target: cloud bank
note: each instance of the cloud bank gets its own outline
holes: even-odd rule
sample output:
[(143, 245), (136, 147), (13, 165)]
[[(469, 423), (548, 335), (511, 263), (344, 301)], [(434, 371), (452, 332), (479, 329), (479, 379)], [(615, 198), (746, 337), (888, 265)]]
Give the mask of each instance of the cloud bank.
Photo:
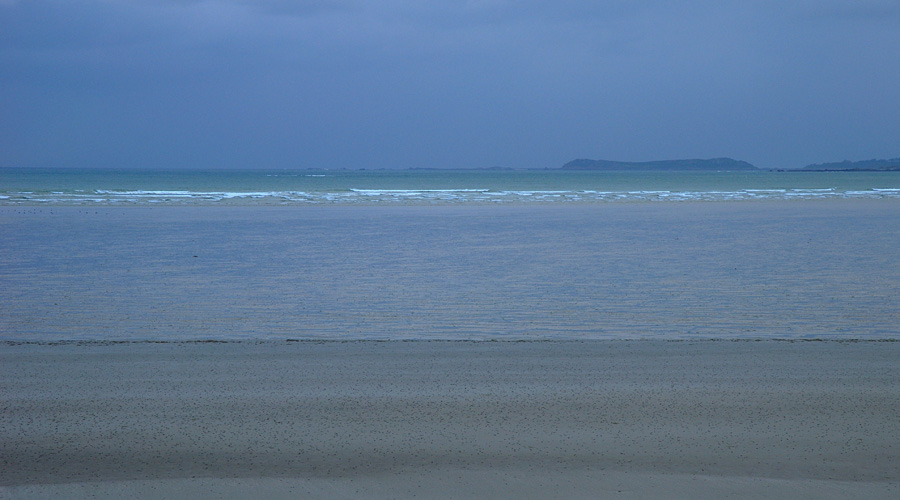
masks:
[(577, 156), (633, 161), (671, 158), (734, 156), (764, 167), (792, 167), (820, 161), (896, 156), (900, 102), (900, 4), (892, 1), (681, 1), (671, 2), (492, 0), (457, 2), (387, 0), (379, 2), (313, 0), (1, 1), (0, 12), (0, 165), (208, 168), (268, 168), (555, 167)]

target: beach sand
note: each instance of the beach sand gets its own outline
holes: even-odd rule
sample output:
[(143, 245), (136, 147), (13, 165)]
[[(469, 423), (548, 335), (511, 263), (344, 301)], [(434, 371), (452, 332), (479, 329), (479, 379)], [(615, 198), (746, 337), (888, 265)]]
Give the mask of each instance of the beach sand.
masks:
[(170, 498), (175, 497), (268, 498), (897, 498), (900, 488), (900, 342), (679, 341), (497, 342), (282, 342), (6, 344), (0, 347), (0, 494), (4, 498)]

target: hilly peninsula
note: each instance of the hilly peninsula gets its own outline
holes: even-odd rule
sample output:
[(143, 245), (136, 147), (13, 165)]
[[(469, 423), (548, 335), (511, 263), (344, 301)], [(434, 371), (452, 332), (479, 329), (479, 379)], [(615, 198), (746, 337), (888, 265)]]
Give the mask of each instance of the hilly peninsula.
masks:
[(570, 161), (562, 166), (561, 170), (592, 170), (615, 171), (730, 171), (759, 170), (748, 162), (726, 158), (715, 158), (713, 159), (698, 159), (668, 160), (641, 162), (628, 162), (604, 160), (578, 159)]
[(900, 171), (900, 158), (892, 159), (877, 159), (858, 161), (847, 161), (817, 164), (808, 165), (802, 170), (811, 171)]

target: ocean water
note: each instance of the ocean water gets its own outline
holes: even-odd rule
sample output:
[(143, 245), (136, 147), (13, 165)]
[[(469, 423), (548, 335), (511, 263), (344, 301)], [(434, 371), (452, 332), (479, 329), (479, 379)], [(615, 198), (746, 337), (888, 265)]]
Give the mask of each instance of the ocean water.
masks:
[[(177, 184), (174, 179), (134, 173), (110, 185), (108, 172), (93, 177), (66, 173), (55, 187), (17, 176), (17, 185), (4, 183), (0, 221), (0, 339), (10, 341), (123, 340), (128, 341), (438, 339), (449, 340), (702, 339), (900, 339), (900, 211), (895, 174), (760, 174), (752, 184), (737, 175), (649, 175), (613, 191), (624, 193), (655, 191), (706, 193), (715, 201), (688, 202), (683, 199), (636, 194), (608, 201), (528, 196), (484, 202), (462, 191), (498, 178), (524, 192), (574, 190), (574, 180), (599, 177), (562, 174), (490, 172), (442, 173), (348, 173), (342, 184), (318, 192), (341, 193), (348, 199), (316, 202), (249, 197), (272, 180), (261, 173), (245, 174), (261, 184), (229, 185), (211, 174), (183, 173), (196, 184)], [(153, 191), (157, 189), (192, 192), (184, 197), (90, 197), (101, 191)], [(353, 189), (389, 189), (424, 195), (358, 194)], [(744, 195), (734, 200), (715, 196), (725, 182)], [(196, 195), (204, 193), (246, 193), (242, 199)], [(430, 193), (438, 189), (454, 189), (458, 199)], [(537, 187), (539, 175), (549, 175), (557, 183)]]
[(548, 170), (460, 170), (456, 171), (402, 170), (209, 171), (30, 169), (0, 168), (0, 206), (37, 205), (122, 205), (145, 204), (187, 205), (244, 204), (262, 205), (405, 204), (459, 204), (588, 203), (649, 201), (716, 201), (826, 199), (900, 199), (900, 172), (596, 172)]

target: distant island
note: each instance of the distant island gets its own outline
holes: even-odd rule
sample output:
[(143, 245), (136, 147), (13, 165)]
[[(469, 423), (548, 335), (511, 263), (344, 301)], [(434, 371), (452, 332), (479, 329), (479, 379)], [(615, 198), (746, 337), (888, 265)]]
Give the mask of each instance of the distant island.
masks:
[(564, 164), (560, 169), (564, 170), (594, 170), (617, 171), (735, 171), (760, 170), (748, 162), (726, 158), (715, 158), (713, 159), (700, 159), (668, 160), (641, 162), (627, 162), (603, 160), (577, 159)]
[(859, 161), (847, 161), (807, 165), (801, 170), (810, 171), (900, 171), (900, 158), (886, 160), (880, 159), (875, 159)]

